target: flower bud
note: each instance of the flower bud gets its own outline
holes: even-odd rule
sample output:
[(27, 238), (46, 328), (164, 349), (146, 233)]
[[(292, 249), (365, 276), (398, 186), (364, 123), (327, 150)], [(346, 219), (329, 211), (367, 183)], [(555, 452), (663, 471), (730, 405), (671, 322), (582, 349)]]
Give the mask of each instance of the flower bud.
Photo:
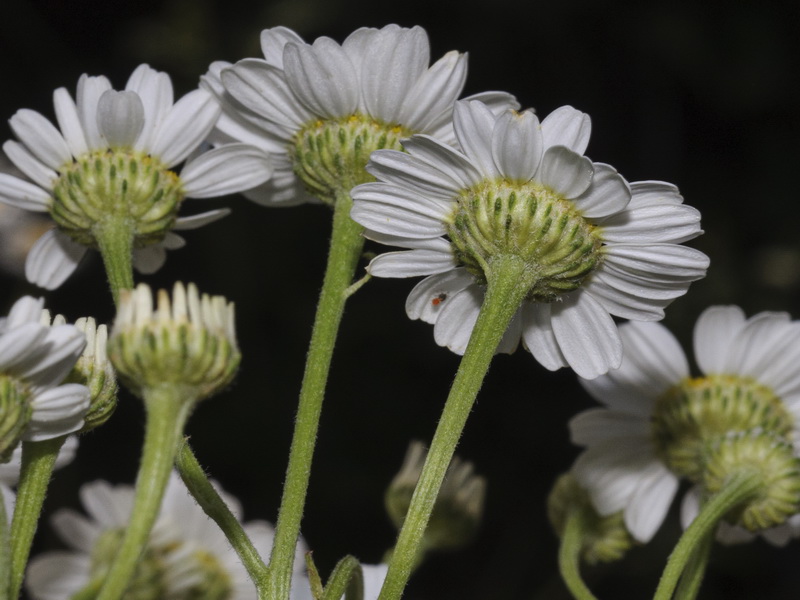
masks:
[[(486, 488), (486, 478), (475, 475), (473, 465), (455, 456), (449, 467), (435, 503), (423, 541), (427, 550), (449, 550), (458, 548), (469, 542), (476, 532), (482, 517)], [(401, 528), (409, 507), (414, 490), (419, 480), (427, 453), (422, 443), (414, 440), (409, 446), (402, 468), (395, 477), (386, 492), (385, 501), (387, 511), (395, 527)]]
[(557, 534), (562, 537), (568, 516), (576, 512), (579, 513), (583, 527), (582, 532), (582, 559), (589, 564), (618, 561), (633, 546), (634, 540), (625, 525), (622, 511), (603, 517), (595, 509), (586, 490), (581, 487), (571, 473), (565, 473), (558, 478), (547, 500), (548, 517)]
[(193, 283), (185, 287), (180, 283), (175, 283), (171, 302), (166, 290), (160, 290), (154, 311), (152, 292), (146, 284), (140, 284), (135, 290), (123, 290), (112, 333), (108, 343), (111, 361), (125, 385), (141, 397), (144, 389), (169, 385), (183, 388), (186, 396), (199, 400), (214, 394), (229, 384), (237, 371), (241, 356), (237, 345), (234, 328), (234, 306), (221, 296), (200, 295)]

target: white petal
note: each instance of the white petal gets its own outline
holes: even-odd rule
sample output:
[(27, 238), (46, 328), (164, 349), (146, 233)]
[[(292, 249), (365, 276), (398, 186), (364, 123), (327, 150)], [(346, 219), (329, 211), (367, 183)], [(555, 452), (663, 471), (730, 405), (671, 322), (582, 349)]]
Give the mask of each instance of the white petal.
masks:
[(30, 250), (26, 260), (25, 270), (27, 279), (33, 283), (46, 289), (56, 289), (74, 272), (86, 252), (87, 248), (73, 241), (67, 236), (56, 229), (52, 229), (41, 236)]
[(428, 275), (445, 272), (457, 266), (453, 254), (438, 251), (424, 250), (414, 250), (384, 253), (380, 255), (371, 261), (367, 268), (368, 272), (374, 276), (383, 277), (402, 278)]
[(286, 136), (287, 142), (294, 131), (298, 131), (313, 116), (310, 110), (301, 104), (287, 82), (283, 71), (260, 60), (254, 59), (244, 59), (232, 67), (222, 70), (221, 78), (225, 88), (232, 97), (258, 115), (283, 125), (287, 132)]
[(616, 267), (610, 260), (597, 271), (593, 280), (599, 280), (612, 287), (625, 293), (643, 298), (660, 300), (673, 299), (683, 295), (691, 282), (668, 277), (659, 278), (652, 276), (644, 276), (637, 272), (632, 272)]
[(441, 141), (427, 135), (419, 134), (402, 141), (404, 149), (411, 155), (433, 166), (453, 179), (462, 189), (476, 184), (482, 180), (483, 176), (469, 160), (462, 154), (456, 151)]
[(553, 371), (569, 365), (560, 348), (553, 332), (551, 320), (551, 304), (525, 302), (522, 307), (523, 313), (522, 333), (524, 344), (538, 362), (547, 369)]
[(463, 355), (475, 325), (484, 296), (484, 290), (477, 285), (472, 285), (447, 300), (434, 326), (434, 338), (437, 344), (446, 347), (457, 354)]
[(76, 104), (66, 89), (62, 87), (55, 90), (53, 96), (54, 107), (57, 120), (60, 129), (72, 155), (76, 157), (88, 153), (89, 150), (81, 121)]
[(623, 360), (619, 368), (602, 377), (589, 381), (579, 381), (595, 399), (617, 410), (648, 418), (657, 398), (689, 374), (688, 362), (676, 338), (662, 324), (633, 322), (622, 325), (618, 330), (623, 346)]
[(61, 134), (53, 124), (38, 112), (27, 109), (21, 109), (14, 114), (9, 121), (12, 129), (21, 142), (25, 144), (34, 156), (45, 165), (56, 170), (73, 159), (66, 142)]
[(504, 176), (511, 179), (525, 181), (532, 179), (538, 169), (543, 154), (543, 145), (538, 119), (532, 111), (524, 111), (520, 113), (508, 111), (500, 115), (495, 124), (492, 136), (492, 156), (498, 171)]
[(86, 337), (84, 333), (72, 325), (55, 325), (46, 329), (46, 334), (38, 353), (31, 355), (14, 367), (16, 372), (26, 379), (37, 389), (45, 389), (60, 384), (72, 369), (86, 346)]
[(598, 218), (617, 214), (624, 210), (631, 198), (631, 194), (628, 184), (617, 172), (612, 166), (601, 163), (593, 163), (594, 172), (590, 187), (573, 202), (586, 218)]
[(591, 379), (605, 373), (611, 368), (618, 368), (622, 358), (622, 345), (616, 325), (606, 310), (595, 300), (590, 295), (577, 293), (552, 306), (552, 325), (555, 336), (561, 350), (570, 366), (581, 377)]
[(23, 363), (35, 353), (40, 351), (42, 342), (47, 336), (47, 329), (38, 323), (28, 322), (12, 328), (0, 335), (0, 367), (6, 372), (13, 372), (16, 366)]
[[(624, 292), (616, 287), (605, 282), (605, 273), (608, 269), (603, 269), (593, 274), (591, 279), (584, 287), (585, 291), (589, 293), (598, 300), (610, 314), (635, 321), (657, 321), (664, 318), (664, 308), (672, 302), (672, 298), (664, 299), (658, 299), (646, 298), (638, 294), (631, 294)], [(688, 288), (688, 284), (682, 287), (684, 293)], [(674, 288), (680, 287), (676, 283)]]
[(205, 198), (221, 196), (251, 189), (265, 182), (272, 175), (272, 167), (269, 155), (256, 147), (246, 144), (227, 144), (204, 153), (187, 163), (180, 175), (186, 196), (194, 198)]
[(708, 257), (700, 251), (680, 245), (670, 244), (614, 244), (603, 247), (607, 262), (632, 274), (658, 281), (665, 281), (671, 278), (693, 281), (704, 277), (709, 263)]
[(197, 89), (187, 94), (178, 101), (164, 117), (152, 143), (148, 148), (151, 154), (160, 157), (167, 167), (171, 167), (181, 162), (204, 141), (216, 122), (221, 111), (221, 107), (214, 99), (211, 93), (202, 89)]
[(97, 110), (97, 119), (99, 132), (106, 141), (107, 146), (113, 148), (132, 147), (141, 133), (144, 126), (144, 108), (141, 100), (135, 92), (108, 90), (100, 97)]
[(88, 387), (77, 384), (65, 384), (38, 394), (31, 403), (32, 409), (31, 418), (23, 438), (27, 441), (40, 441), (75, 432), (83, 426), (83, 417), (88, 409), (90, 400)]
[(104, 92), (111, 89), (111, 84), (105, 76), (91, 77), (85, 74), (79, 78), (76, 96), (76, 107), (85, 137), (88, 150), (98, 150), (104, 148), (104, 140), (100, 134), (97, 121), (97, 108), (99, 100)]
[(677, 187), (671, 183), (659, 181), (639, 181), (630, 184), (632, 195), (631, 208), (635, 207), (639, 208), (647, 206), (662, 205), (677, 205), (683, 203), (683, 199), (679, 192)]
[(437, 200), (430, 200), (405, 188), (379, 183), (368, 183), (357, 186), (351, 193), (354, 201), (350, 218), (371, 230), (409, 238), (430, 238), (444, 235), (447, 231), (445, 220), (452, 211), (453, 203)]
[(652, 434), (649, 420), (640, 416), (602, 408), (596, 408), (584, 411), (578, 414), (569, 421), (570, 438), (572, 443), (581, 446), (592, 446), (621, 437), (629, 438), (640, 437), (645, 443)]
[(545, 147), (564, 146), (578, 154), (583, 154), (587, 148), (591, 132), (591, 121), (589, 115), (577, 110), (570, 106), (562, 106), (551, 113), (543, 120), (541, 126)]
[(194, 215), (181, 217), (177, 218), (173, 230), (193, 230), (214, 222), (228, 216), (232, 211), (228, 208), (221, 208)]
[(186, 245), (185, 239), (179, 235), (176, 234), (169, 230), (160, 244), (167, 250), (174, 250), (182, 248)]
[(423, 74), (408, 92), (398, 119), (399, 123), (417, 132), (433, 133), (443, 120), (451, 121), (453, 106), (465, 84), (467, 69), (467, 55), (452, 51), (446, 54)]
[(687, 529), (699, 513), (701, 501), (701, 489), (699, 485), (693, 485), (685, 494), (681, 502), (680, 511), (680, 519), (682, 528)]
[(435, 166), (406, 153), (392, 150), (377, 150), (372, 153), (366, 170), (380, 181), (395, 184), (401, 187), (407, 187), (422, 195), (445, 200), (450, 200), (457, 196), (462, 187), (458, 181)]
[(681, 243), (694, 238), (704, 232), (700, 227), (700, 213), (695, 208), (680, 204), (661, 204), (634, 208), (629, 205), (627, 210), (603, 220), (598, 224), (602, 227), (601, 235), (605, 242), (633, 243)]
[(659, 462), (653, 462), (641, 477), (639, 484), (624, 512), (625, 523), (634, 538), (643, 544), (649, 542), (662, 524), (677, 491), (678, 485), (678, 478), (668, 470), (666, 466)]
[(146, 247), (134, 249), (133, 260), (133, 265), (140, 273), (148, 275), (157, 272), (163, 265), (166, 261), (166, 249), (161, 245), (151, 245)]
[(555, 146), (547, 149), (543, 156), (540, 170), (537, 176), (538, 181), (560, 195), (566, 198), (576, 198), (585, 192), (591, 184), (593, 175), (593, 166), (589, 159), (574, 152), (563, 146)]
[(435, 323), (448, 300), (461, 291), (474, 283), (474, 277), (463, 268), (456, 268), (443, 273), (430, 276), (419, 282), (412, 290), (407, 298), (405, 307), (408, 317), (412, 319), (418, 319), (431, 324)]
[(492, 138), (496, 117), (487, 106), (477, 101), (460, 101), (455, 104), (453, 116), (453, 125), (456, 137), (464, 154), (475, 164), (483, 175), (487, 177), (492, 177), (500, 175), (495, 165), (492, 153)]
[(283, 54), (285, 46), (288, 42), (293, 42), (304, 43), (302, 38), (294, 31), (286, 27), (279, 26), (272, 28), (263, 30), (260, 36), (261, 48), (267, 62), (280, 68), (283, 68)]
[(77, 554), (73, 552), (61, 551), (53, 551), (34, 557), (29, 564), (25, 581), (26, 589), (30, 595), (37, 600), (63, 600), (71, 597), (80, 591), (88, 582), (91, 570), (91, 557), (87, 554)]
[(358, 77), (349, 58), (338, 43), (327, 37), (320, 37), (311, 45), (292, 43), (287, 44), (284, 50), (284, 69), (286, 80), (296, 95), (307, 108), (316, 115), (328, 118), (335, 118), (351, 114), (357, 109), (359, 98), (359, 86)]
[(694, 353), (695, 359), (702, 372), (706, 374), (722, 373), (729, 352), (733, 342), (744, 327), (746, 321), (744, 311), (736, 306), (712, 306), (705, 310), (698, 319), (694, 329)]
[(380, 31), (375, 37), (366, 54), (362, 56), (360, 75), (362, 98), (368, 114), (389, 123), (398, 122), (405, 97), (428, 67), (430, 58), (428, 38), (424, 30), (418, 26), (411, 29), (395, 28), (387, 28)]
[(5, 173), (0, 173), (0, 202), (25, 210), (40, 212), (44, 212), (48, 211), (52, 201), (50, 194), (41, 188), (26, 181)]
[(109, 483), (101, 480), (80, 486), (79, 494), (81, 502), (91, 517), (108, 529), (126, 525), (130, 517), (133, 505), (133, 490), (127, 486), (112, 487)]
[(144, 109), (145, 122), (143, 130), (136, 143), (136, 149), (147, 152), (152, 149), (155, 138), (159, 135), (162, 124), (173, 107), (173, 89), (169, 76), (165, 73), (154, 70), (146, 64), (142, 64), (134, 70), (127, 83), (125, 89), (137, 93), (141, 99)]
[(71, 547), (89, 554), (94, 550), (94, 545), (97, 541), (98, 537), (103, 533), (104, 527), (100, 524), (70, 509), (60, 509), (55, 512), (51, 518), (51, 523), (53, 528), (63, 540)]
[(377, 232), (373, 230), (366, 229), (363, 233), (364, 237), (382, 244), (404, 248), (413, 249), (421, 249), (432, 250), (448, 254), (452, 253), (452, 247), (450, 241), (442, 237), (435, 238), (419, 239), (396, 236)]
[(788, 313), (772, 312), (762, 312), (749, 319), (732, 344), (725, 365), (725, 372), (754, 377), (761, 382), (762, 370), (781, 358), (784, 343), (789, 342), (790, 347), (798, 338), (796, 328), (790, 323)]
[(30, 296), (24, 296), (13, 304), (7, 318), (4, 322), (0, 321), (0, 324), (4, 326), (3, 329), (7, 331), (27, 323), (33, 323), (40, 324), (40, 319), (44, 305), (44, 300), (40, 298), (34, 298)]
[(31, 154), (24, 145), (13, 140), (8, 140), (3, 145), (3, 149), (5, 153), (14, 165), (26, 176), (32, 180), (39, 186), (45, 190), (52, 190), (58, 175), (54, 170), (45, 165)]
[(659, 462), (652, 448), (652, 443), (648, 438), (635, 437), (619, 437), (593, 446), (580, 455), (574, 464), (573, 471), (580, 485), (588, 491), (595, 507), (600, 514), (606, 516), (623, 510), (629, 502), (641, 480), (642, 474), (646, 473), (653, 464)]

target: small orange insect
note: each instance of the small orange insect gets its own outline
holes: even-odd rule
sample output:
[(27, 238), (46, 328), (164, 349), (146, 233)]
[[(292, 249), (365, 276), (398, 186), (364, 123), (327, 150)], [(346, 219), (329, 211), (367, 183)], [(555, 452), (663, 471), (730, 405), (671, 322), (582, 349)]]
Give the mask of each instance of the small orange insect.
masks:
[(437, 306), (443, 302), (447, 299), (447, 294), (445, 293), (441, 293), (439, 294), (433, 298), (431, 302), (433, 306)]

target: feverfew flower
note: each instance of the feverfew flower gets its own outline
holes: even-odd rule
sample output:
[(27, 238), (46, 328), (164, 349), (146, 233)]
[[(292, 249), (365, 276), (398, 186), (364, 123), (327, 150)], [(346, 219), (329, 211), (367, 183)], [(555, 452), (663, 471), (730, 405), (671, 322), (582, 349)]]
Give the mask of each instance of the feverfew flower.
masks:
[(41, 323), (43, 300), (25, 296), (14, 304), (7, 318), (0, 319), (0, 462), (5, 462), (20, 440), (39, 441), (62, 436), (80, 429), (89, 404), (89, 390), (83, 385), (73, 383), (61, 384), (80, 357), (87, 341), (82, 331), (73, 326), (64, 324), (51, 327)]
[[(208, 600), (255, 600), (257, 596), (255, 588), (241, 562), (222, 532), (205, 514), (191, 496), (177, 475), (172, 473), (161, 510), (128, 593), (132, 597), (148, 600), (189, 600), (193, 598)], [(32, 559), (28, 570), (27, 591), (34, 600), (62, 600), (70, 597), (106, 571), (120, 542), (133, 505), (134, 487), (125, 485), (113, 486), (102, 480), (82, 486), (80, 496), (89, 517), (68, 509), (61, 509), (53, 515), (52, 524), (64, 541), (71, 547), (71, 551), (49, 552)], [(244, 529), (262, 556), (268, 556), (273, 541), (273, 527), (264, 521), (244, 523)], [(221, 495), (234, 514), (241, 520), (242, 509), (236, 499), (221, 491)], [(298, 546), (298, 555), (306, 549)], [(302, 574), (298, 571), (295, 578), (300, 579)]]
[[(123, 228), (132, 239), (135, 266), (144, 273), (155, 272), (165, 261), (165, 250), (183, 246), (183, 239), (169, 230), (193, 229), (227, 215), (225, 208), (179, 219), (177, 215), (182, 199), (215, 197), (248, 189), (264, 182), (270, 175), (269, 159), (262, 151), (244, 144), (226, 145), (191, 158), (216, 123), (221, 110), (208, 91), (195, 90), (173, 103), (173, 88), (168, 75), (141, 64), (132, 74), (124, 91), (115, 91), (106, 77), (80, 76), (75, 101), (64, 87), (53, 92), (58, 129), (40, 113), (22, 108), (9, 121), (18, 141), (7, 141), (2, 147), (13, 163), (30, 181), (0, 172), (0, 202), (32, 211), (49, 212), (58, 227), (43, 235), (29, 253), (26, 264), (27, 279), (47, 289), (55, 289), (72, 273), (89, 247), (104, 249), (115, 229)], [(174, 167), (187, 161), (179, 176)]]
[[(381, 29), (361, 28), (352, 33), (341, 45), (324, 36), (307, 45), (297, 33), (284, 27), (263, 30), (260, 38), (265, 59), (244, 59), (234, 66), (221, 62), (212, 64), (201, 86), (214, 92), (224, 107), (214, 141), (245, 141), (271, 152), (276, 171), (271, 181), (245, 195), (258, 203), (287, 206), (310, 200), (303, 187), (322, 200), (330, 203), (337, 192), (348, 191), (355, 184), (372, 179), (363, 170), (371, 151), (378, 148), (400, 148), (399, 140), (414, 133), (426, 133), (450, 143), (454, 140), (451, 121), (452, 107), (464, 86), (468, 57), (452, 50), (429, 68), (430, 50), (426, 32), (419, 26), (408, 29), (391, 24)], [(474, 96), (498, 108), (517, 105), (512, 96), (504, 93), (490, 92)]]
[[(595, 380), (581, 382), (590, 394), (606, 406), (578, 414), (570, 423), (573, 442), (588, 447), (575, 464), (574, 473), (603, 516), (624, 510), (625, 524), (637, 540), (647, 542), (660, 526), (674, 497), (681, 477), (708, 485), (709, 461), (719, 462), (720, 450), (731, 444), (761, 444), (760, 456), (768, 456), (773, 448), (797, 446), (800, 414), (800, 372), (796, 367), (800, 358), (800, 323), (790, 321), (787, 314), (763, 312), (747, 320), (740, 307), (718, 306), (707, 309), (698, 320), (694, 332), (694, 354), (703, 376), (692, 378), (686, 356), (674, 336), (664, 326), (654, 323), (629, 323), (619, 328), (625, 351), (621, 368)], [(779, 458), (779, 464), (786, 465), (786, 458)], [(743, 455), (745, 445), (737, 449)]]
[(687, 291), (689, 283), (704, 276), (709, 260), (703, 253), (679, 244), (700, 234), (699, 212), (685, 205), (675, 186), (661, 182), (628, 183), (610, 166), (583, 157), (591, 131), (589, 116), (565, 105), (540, 122), (532, 112), (507, 110), (498, 115), (479, 101), (462, 101), (455, 104), (454, 125), (458, 145), (455, 149), (428, 135), (416, 135), (402, 143), (407, 153), (387, 149), (374, 152), (367, 168), (379, 181), (354, 188), (352, 218), (368, 229), (367, 236), (379, 242), (410, 249), (378, 256), (367, 268), (372, 275), (383, 277), (429, 276), (414, 288), (406, 303), (408, 316), (434, 324), (435, 342), (463, 354), (480, 310), (494, 259), (508, 256), (525, 262), (528, 292), (497, 350), (512, 353), (521, 339), (539, 362), (551, 370), (570, 365), (582, 377), (595, 377), (621, 364), (622, 346), (613, 316), (646, 321), (662, 319), (664, 307)]

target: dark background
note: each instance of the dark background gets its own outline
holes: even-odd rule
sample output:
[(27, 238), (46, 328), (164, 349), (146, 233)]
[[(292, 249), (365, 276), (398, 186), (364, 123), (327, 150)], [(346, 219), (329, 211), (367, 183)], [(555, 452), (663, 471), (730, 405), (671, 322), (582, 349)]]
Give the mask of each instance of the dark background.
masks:
[[(712, 257), (709, 275), (669, 308), (665, 323), (687, 342), (696, 316), (709, 304), (737, 303), (747, 311), (786, 310), (799, 317), (800, 284), (798, 106), (798, 5), (794, 3), (646, 3), (467, 1), (453, 3), (412, 0), (389, 4), (332, 0), (260, 2), (249, 0), (39, 0), (4, 3), (0, 25), (0, 140), (11, 136), (5, 120), (21, 107), (34, 108), (53, 120), (52, 90), (64, 85), (73, 93), (80, 73), (106, 74), (118, 89), (142, 61), (171, 74), (178, 96), (192, 89), (211, 61), (259, 56), (258, 31), (277, 25), (291, 26), (309, 41), (326, 34), (340, 41), (359, 26), (422, 25), (429, 31), (434, 59), (453, 48), (471, 53), (467, 94), (494, 88), (510, 91), (543, 116), (562, 104), (572, 104), (593, 116), (590, 158), (614, 165), (628, 180), (660, 179), (678, 184), (688, 203), (701, 210), (706, 235), (691, 243)], [(224, 487), (243, 500), (247, 517), (275, 520), (296, 399), (327, 247), (330, 211), (320, 205), (271, 210), (232, 196), (221, 200), (186, 202), (183, 215), (225, 205), (235, 209), (231, 218), (186, 235), (188, 247), (171, 253), (164, 270), (142, 280), (163, 288), (176, 280), (195, 281), (203, 292), (223, 294), (236, 302), (244, 358), (239, 379), (229, 391), (200, 405), (188, 426), (197, 455)], [(303, 530), (324, 572), (346, 553), (377, 563), (395, 535), (382, 509), (383, 490), (400, 464), (410, 438), (429, 440), (459, 359), (434, 343), (430, 325), (407, 320), (403, 306), (413, 281), (375, 279), (349, 302), (329, 384)], [(460, 553), (432, 557), (415, 575), (407, 596), (422, 600), (568, 598), (556, 572), (557, 541), (544, 516), (545, 497), (556, 475), (567, 469), (579, 451), (568, 443), (567, 419), (593, 404), (568, 371), (548, 373), (524, 351), (495, 360), (458, 450), (490, 480), (485, 519), (477, 541)], [(742, 547), (715, 548), (701, 598), (796, 598), (800, 592), (800, 542), (780, 550), (759, 541)], [(82, 439), (78, 462), (58, 473), (45, 508), (76, 504), (79, 484), (98, 478), (131, 483), (135, 473), (144, 420), (138, 401), (123, 393), (117, 413), (107, 425)], [(649, 598), (679, 531), (673, 514), (651, 545), (633, 550), (623, 562), (584, 570), (589, 583), (600, 598)], [(107, 322), (114, 316), (99, 259), (94, 255), (60, 290), (47, 294), (47, 305), (72, 320), (87, 313)], [(0, 275), (2, 314), (20, 294), (43, 292), (10, 275)], [(48, 527), (41, 528), (37, 549), (59, 546)]]

